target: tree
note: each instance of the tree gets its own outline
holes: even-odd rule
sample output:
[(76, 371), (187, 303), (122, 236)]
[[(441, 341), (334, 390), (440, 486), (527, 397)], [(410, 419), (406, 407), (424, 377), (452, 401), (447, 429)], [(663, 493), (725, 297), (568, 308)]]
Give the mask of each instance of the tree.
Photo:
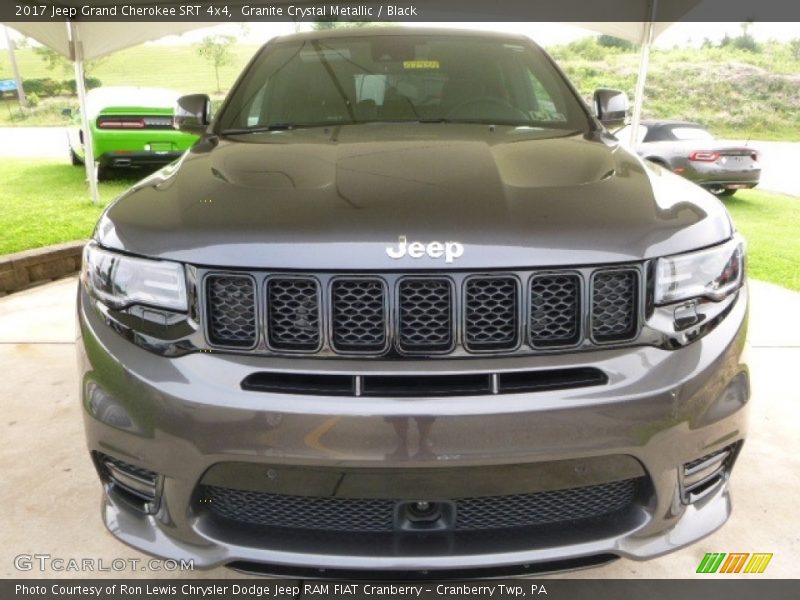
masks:
[(610, 35), (605, 34), (598, 36), (597, 41), (599, 46), (611, 48), (617, 48), (623, 51), (634, 51), (638, 46), (632, 42)]
[(753, 22), (744, 22), (740, 24), (742, 30), (742, 34), (732, 39), (732, 45), (736, 48), (752, 52), (760, 52), (761, 50), (760, 46), (758, 45), (753, 36), (749, 33), (749, 29)]
[(220, 67), (230, 65), (233, 61), (232, 47), (235, 42), (235, 37), (228, 35), (211, 35), (203, 38), (197, 49), (199, 55), (213, 65), (215, 72), (217, 87), (217, 92), (221, 92), (219, 72)]
[(312, 26), (314, 30), (330, 30), (344, 28), (363, 27), (377, 24), (375, 22), (365, 21), (336, 21), (335, 17), (327, 19), (321, 19), (318, 21), (314, 22)]
[(47, 70), (52, 71), (58, 69), (62, 70), (67, 75), (72, 69), (72, 63), (65, 57), (51, 48), (44, 46), (33, 47), (34, 53), (45, 62)]
[[(52, 71), (59, 69), (66, 75), (73, 73), (73, 63), (64, 56), (49, 47), (43, 46), (33, 47), (33, 52), (45, 62), (47, 70)], [(88, 74), (95, 71), (106, 59), (106, 57), (85, 61), (84, 65), (85, 75), (88, 79)]]

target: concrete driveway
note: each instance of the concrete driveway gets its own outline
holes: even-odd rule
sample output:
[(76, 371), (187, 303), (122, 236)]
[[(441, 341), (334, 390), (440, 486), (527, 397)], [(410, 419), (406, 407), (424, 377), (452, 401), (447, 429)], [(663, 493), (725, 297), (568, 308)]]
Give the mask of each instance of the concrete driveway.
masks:
[(66, 127), (7, 127), (0, 129), (0, 156), (15, 158), (62, 158), (66, 163), (69, 159), (69, 148)]
[[(796, 174), (797, 165), (800, 165), (800, 142), (783, 142), (761, 141), (747, 141), (748, 146), (752, 147), (759, 151), (761, 155), (760, 161), (762, 165), (762, 171), (760, 183), (757, 189), (761, 189), (779, 192), (800, 197), (800, 178)], [(736, 143), (746, 143), (743, 139)]]
[[(18, 554), (48, 554), (53, 557), (102, 559), (106, 567), (114, 559), (147, 559), (144, 555), (121, 544), (104, 529), (99, 515), (100, 489), (84, 444), (81, 412), (78, 401), (74, 349), (74, 305), (76, 277), (0, 298), (0, 406), (2, 410), (0, 456), (0, 501), (4, 517), (0, 533), (0, 577), (78, 577), (84, 574), (72, 572), (15, 571), (13, 559)], [(793, 378), (800, 357), (800, 294), (762, 282), (752, 282), (752, 307), (749, 352), (753, 386), (751, 431), (732, 478), (735, 510), (726, 526), (698, 544), (667, 556), (642, 563), (625, 560), (600, 568), (555, 577), (616, 578), (685, 578), (695, 576), (696, 567), (706, 552), (769, 552), (775, 555), (763, 576), (788, 578), (800, 575), (796, 560), (800, 550), (795, 501), (800, 493), (800, 389)], [(221, 567), (212, 571), (179, 573), (134, 571), (86, 573), (91, 577), (240, 577), (235, 573)]]

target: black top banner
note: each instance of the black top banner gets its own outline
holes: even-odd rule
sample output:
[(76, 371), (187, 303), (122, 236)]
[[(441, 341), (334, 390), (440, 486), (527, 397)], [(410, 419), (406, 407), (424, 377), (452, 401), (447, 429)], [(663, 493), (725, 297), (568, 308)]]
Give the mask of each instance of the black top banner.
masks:
[(0, 5), (0, 21), (15, 22), (79, 20), (109, 22), (140, 21), (188, 21), (207, 22), (286, 21), (307, 22), (324, 20), (355, 21), (452, 22), (500, 22), (515, 21), (548, 22), (633, 21), (690, 22), (800, 21), (800, 2), (795, 0), (501, 0), (492, 2), (485, 0), (400, 0), (389, 2), (369, 0), (334, 2), (294, 0), (250, 1), (230, 0), (161, 0), (64, 0), (46, 1), (24, 0), (1, 0)]

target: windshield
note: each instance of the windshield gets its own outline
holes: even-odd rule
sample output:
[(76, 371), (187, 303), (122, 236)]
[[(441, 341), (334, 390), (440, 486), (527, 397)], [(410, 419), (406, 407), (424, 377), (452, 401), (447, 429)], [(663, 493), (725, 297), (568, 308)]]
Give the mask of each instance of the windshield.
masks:
[(578, 100), (541, 50), (531, 44), (499, 39), (455, 36), (379, 35), (279, 42), (266, 47), (252, 65), (219, 116), (217, 132), (306, 126), (337, 125), (378, 121), (467, 122), (520, 125), (571, 131), (588, 129), (589, 120)]
[(673, 135), (676, 139), (688, 141), (692, 140), (699, 141), (709, 141), (714, 139), (711, 133), (698, 127), (673, 127), (671, 130)]

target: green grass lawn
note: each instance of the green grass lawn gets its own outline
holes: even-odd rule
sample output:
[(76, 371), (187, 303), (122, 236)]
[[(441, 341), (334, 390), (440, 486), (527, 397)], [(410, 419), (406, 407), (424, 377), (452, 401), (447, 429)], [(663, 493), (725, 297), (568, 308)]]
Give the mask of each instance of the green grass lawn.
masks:
[(35, 160), (3, 159), (0, 163), (0, 179), (3, 183), (0, 193), (0, 255), (63, 242), (88, 238), (91, 234), (104, 205), (132, 184), (131, 179), (99, 183), (102, 199), (101, 206), (92, 206), (82, 168), (73, 166), (67, 162)]
[(755, 190), (740, 191), (734, 196), (725, 200), (726, 205), (731, 213), (738, 229), (748, 241), (748, 273), (750, 277), (774, 283), (800, 292), (800, 199), (770, 192)]
[[(82, 169), (60, 161), (7, 159), (0, 163), (0, 181), (4, 183), (0, 195), (0, 255), (89, 237), (104, 205), (132, 184), (133, 178), (100, 182), (101, 206), (92, 206)], [(765, 191), (747, 190), (725, 200), (738, 228), (748, 240), (749, 276), (800, 291), (800, 199)]]

